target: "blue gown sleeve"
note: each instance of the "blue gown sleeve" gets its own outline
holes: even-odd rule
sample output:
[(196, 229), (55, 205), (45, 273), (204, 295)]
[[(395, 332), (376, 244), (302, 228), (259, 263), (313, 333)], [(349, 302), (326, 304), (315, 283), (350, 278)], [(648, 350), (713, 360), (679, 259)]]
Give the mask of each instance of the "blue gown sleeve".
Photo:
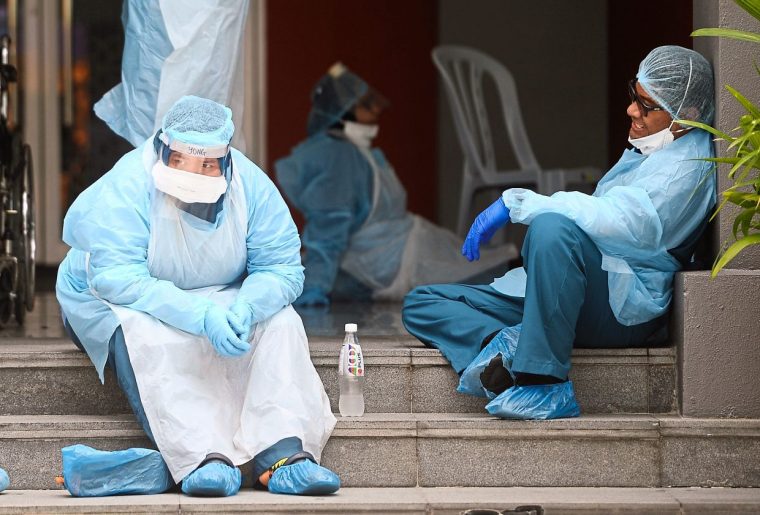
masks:
[(168, 281), (156, 279), (150, 275), (147, 264), (148, 246), (150, 234), (150, 190), (139, 156), (142, 150), (136, 149), (123, 158), (109, 174), (82, 194), (71, 207), (64, 220), (63, 239), (70, 246), (89, 253), (87, 272), (88, 285), (95, 295), (111, 303), (148, 313), (168, 324), (193, 334), (202, 334), (205, 313), (212, 303), (209, 299), (189, 294)]
[(514, 222), (528, 224), (538, 215), (551, 212), (561, 214), (573, 220), (597, 245), (603, 253), (628, 254), (633, 249), (646, 253), (654, 251), (659, 248), (663, 230), (657, 210), (646, 191), (640, 187), (622, 186), (615, 186), (601, 196), (593, 196), (579, 192), (558, 192), (549, 197), (525, 189), (513, 188), (505, 191), (502, 196), (505, 204), (510, 209), (510, 219)]
[[(238, 294), (238, 300), (246, 303), (251, 310), (254, 323), (270, 317), (294, 301), (302, 292), (304, 276), (300, 258), (300, 242), (297, 230), (286, 204), (276, 187), (264, 173), (250, 164), (247, 169), (239, 170), (243, 175), (249, 212), (248, 218), (247, 249), (247, 275)], [(242, 162), (244, 158), (238, 157), (237, 161)]]

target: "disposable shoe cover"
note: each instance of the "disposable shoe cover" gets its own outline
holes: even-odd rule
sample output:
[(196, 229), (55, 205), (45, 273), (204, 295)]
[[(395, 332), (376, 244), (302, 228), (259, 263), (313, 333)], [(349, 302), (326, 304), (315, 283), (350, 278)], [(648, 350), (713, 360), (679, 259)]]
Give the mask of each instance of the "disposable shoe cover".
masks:
[(198, 468), (187, 476), (182, 482), (182, 493), (192, 496), (220, 497), (233, 496), (239, 491), (241, 484), (242, 478), (240, 470), (236, 467), (232, 467), (220, 461), (211, 461), (202, 467)]
[(83, 445), (73, 445), (62, 449), (64, 485), (74, 497), (92, 497), (131, 494), (156, 494), (165, 492), (174, 485), (166, 464), (158, 451), (148, 449), (134, 448), (117, 451), (102, 451)]
[(500, 352), (504, 366), (512, 376), (511, 367), (521, 329), (521, 323), (513, 327), (506, 327), (499, 332), (467, 367), (462, 373), (457, 391), (466, 394), (493, 399), (496, 395), (482, 385), (480, 376), (493, 358)]
[(572, 381), (567, 381), (563, 383), (547, 385), (515, 386), (508, 389), (494, 399), (485, 407), (490, 414), (507, 419), (548, 419), (574, 417), (580, 416), (580, 409), (575, 398)]
[(305, 460), (277, 468), (268, 482), (268, 490), (273, 493), (299, 495), (325, 495), (333, 493), (340, 488), (340, 480), (336, 473), (309, 460)]
[(3, 490), (7, 489), (10, 484), (10, 480), (8, 475), (6, 471), (5, 470), (0, 468), (0, 492), (5, 491)]

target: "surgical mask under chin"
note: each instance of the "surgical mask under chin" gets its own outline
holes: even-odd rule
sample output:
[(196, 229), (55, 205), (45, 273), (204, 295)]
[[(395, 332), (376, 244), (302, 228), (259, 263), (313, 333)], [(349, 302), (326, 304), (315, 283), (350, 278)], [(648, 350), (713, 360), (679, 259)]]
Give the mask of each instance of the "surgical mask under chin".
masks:
[(370, 147), (372, 140), (378, 135), (379, 126), (375, 124), (372, 125), (359, 123), (350, 121), (344, 121), (344, 134), (347, 139), (359, 147)]
[(227, 182), (225, 176), (211, 177), (172, 168), (164, 164), (159, 158), (152, 168), (152, 175), (157, 189), (182, 201), (189, 204), (196, 203), (215, 203), (225, 192), (227, 188)]
[(674, 135), (671, 131), (672, 121), (670, 126), (653, 134), (639, 138), (628, 138), (629, 143), (638, 149), (644, 155), (649, 155), (656, 151), (661, 149), (674, 141)]

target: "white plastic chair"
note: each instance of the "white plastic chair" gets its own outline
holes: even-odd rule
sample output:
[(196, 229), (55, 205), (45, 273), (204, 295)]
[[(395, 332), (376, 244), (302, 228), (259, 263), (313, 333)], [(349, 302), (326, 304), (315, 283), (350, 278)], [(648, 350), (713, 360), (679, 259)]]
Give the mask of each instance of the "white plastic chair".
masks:
[[(599, 170), (591, 167), (545, 170), (541, 168), (534, 154), (522, 120), (515, 83), (511, 74), (500, 62), (485, 54), (471, 48), (459, 46), (439, 46), (432, 50), (432, 58), (442, 77), (450, 107), (453, 114), (457, 135), (464, 154), (463, 176), (457, 224), (459, 234), (464, 235), (470, 225), (470, 211), (474, 195), (480, 189), (494, 187), (504, 188), (520, 185), (533, 184), (539, 193), (548, 195), (567, 188), (569, 184), (596, 182), (601, 175)], [(490, 75), (496, 86), (508, 135), (519, 169), (511, 170), (497, 170), (493, 139), (484, 100), (483, 89), (485, 74)]]

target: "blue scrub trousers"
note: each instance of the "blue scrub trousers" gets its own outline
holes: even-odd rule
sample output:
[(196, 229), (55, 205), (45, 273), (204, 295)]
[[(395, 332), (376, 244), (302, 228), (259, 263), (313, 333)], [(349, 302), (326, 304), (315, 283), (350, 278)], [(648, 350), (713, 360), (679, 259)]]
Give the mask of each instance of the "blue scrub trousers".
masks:
[(616, 348), (660, 345), (667, 339), (667, 315), (635, 326), (624, 326), (617, 321), (609, 305), (607, 272), (601, 269), (602, 256), (594, 243), (573, 221), (561, 215), (550, 213), (537, 216), (529, 226), (522, 250), (523, 261), (527, 276), (525, 298), (505, 295), (488, 285), (443, 284), (422, 286), (414, 289), (405, 297), (402, 318), (406, 329), (428, 346), (439, 349), (459, 375), (480, 352), (485, 339), (507, 326), (523, 323), (512, 367), (512, 372), (552, 376), (561, 379), (567, 378), (571, 365), (570, 360), (573, 347)]
[[(119, 325), (109, 342), (109, 353), (107, 365), (114, 373), (117, 382), (124, 393), (138, 421), (148, 437), (155, 446), (155, 441), (143, 408), (133, 369), (130, 362), (122, 329)], [(282, 458), (286, 458), (303, 451), (301, 439), (294, 437), (288, 437), (280, 440), (268, 448), (257, 454), (253, 459), (253, 468), (254, 478), (258, 478), (262, 473)], [(64, 316), (64, 327), (67, 334), (81, 351), (86, 351)]]

